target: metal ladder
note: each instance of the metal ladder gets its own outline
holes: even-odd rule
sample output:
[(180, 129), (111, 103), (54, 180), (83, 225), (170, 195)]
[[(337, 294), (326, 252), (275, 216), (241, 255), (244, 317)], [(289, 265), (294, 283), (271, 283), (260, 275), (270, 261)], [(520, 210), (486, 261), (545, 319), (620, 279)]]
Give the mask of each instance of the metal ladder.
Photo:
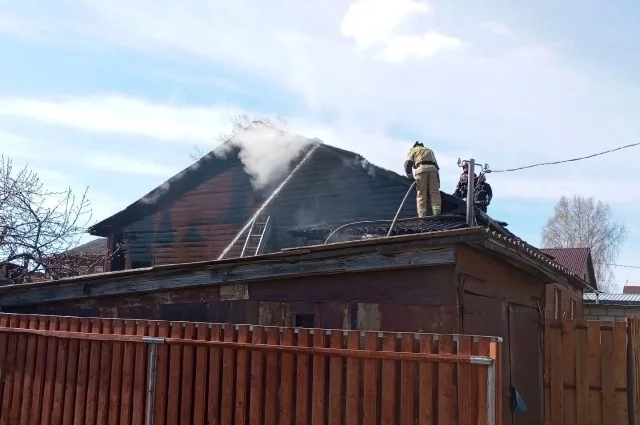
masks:
[(272, 222), (271, 216), (268, 216), (264, 219), (258, 215), (252, 222), (250, 227), (241, 253), (241, 257), (260, 255), (263, 251), (267, 241), (270, 235)]

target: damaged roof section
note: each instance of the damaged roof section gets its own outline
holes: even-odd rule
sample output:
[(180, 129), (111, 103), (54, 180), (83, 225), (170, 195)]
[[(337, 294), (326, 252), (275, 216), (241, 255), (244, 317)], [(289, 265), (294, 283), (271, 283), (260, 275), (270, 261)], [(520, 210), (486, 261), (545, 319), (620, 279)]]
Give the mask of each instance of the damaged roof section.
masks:
[[(374, 236), (386, 236), (392, 223), (391, 219), (382, 221), (368, 221), (349, 223), (338, 223), (303, 227), (289, 230), (288, 233), (295, 237), (301, 237), (314, 240), (326, 240), (329, 235), (334, 231), (336, 237), (335, 241), (352, 236), (356, 237), (369, 235)], [(464, 216), (451, 214), (421, 218), (401, 219), (397, 221), (392, 232), (392, 236), (416, 234), (457, 229), (467, 227), (466, 221)]]

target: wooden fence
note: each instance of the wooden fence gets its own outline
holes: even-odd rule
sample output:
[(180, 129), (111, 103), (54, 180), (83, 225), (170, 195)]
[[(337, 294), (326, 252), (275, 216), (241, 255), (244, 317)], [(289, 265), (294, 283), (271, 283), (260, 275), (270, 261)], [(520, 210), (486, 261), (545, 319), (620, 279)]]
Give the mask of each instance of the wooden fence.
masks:
[[(0, 425), (19, 424), (48, 425), (92, 424), (102, 425), (151, 424), (156, 425), (297, 424), (412, 424), (429, 425), (501, 423), (501, 394), (500, 363), (501, 341), (490, 337), (319, 330), (192, 323), (78, 318), (0, 314)], [(494, 385), (490, 395), (488, 381)]]
[(590, 425), (629, 424), (638, 425), (638, 402), (640, 329), (638, 318), (632, 318), (627, 322), (575, 321), (552, 321), (546, 325), (545, 368), (546, 423), (550, 425)]

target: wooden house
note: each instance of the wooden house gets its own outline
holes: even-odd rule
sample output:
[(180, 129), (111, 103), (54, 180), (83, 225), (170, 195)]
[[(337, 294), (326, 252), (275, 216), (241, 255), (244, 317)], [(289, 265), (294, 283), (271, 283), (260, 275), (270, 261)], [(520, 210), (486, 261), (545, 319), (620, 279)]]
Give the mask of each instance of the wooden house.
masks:
[[(369, 163), (358, 154), (287, 133), (291, 144), (300, 145), (299, 151), (279, 174), (280, 178), (256, 190), (242, 158), (242, 149), (230, 140), (121, 211), (90, 228), (90, 234), (109, 238), (111, 259), (108, 270), (120, 270), (166, 264), (217, 259), (282, 181), (311, 150), (315, 149), (259, 217), (265, 237), (262, 241), (260, 253), (276, 252), (284, 248), (300, 246), (313, 242), (291, 236), (289, 230), (311, 225), (328, 224), (342, 224), (357, 221), (392, 219), (411, 183), (407, 178)], [(465, 207), (462, 201), (443, 192), (443, 213), (463, 213)], [(248, 229), (225, 257), (241, 256), (249, 232)], [(415, 196), (409, 196), (401, 214), (404, 218), (416, 216)]]

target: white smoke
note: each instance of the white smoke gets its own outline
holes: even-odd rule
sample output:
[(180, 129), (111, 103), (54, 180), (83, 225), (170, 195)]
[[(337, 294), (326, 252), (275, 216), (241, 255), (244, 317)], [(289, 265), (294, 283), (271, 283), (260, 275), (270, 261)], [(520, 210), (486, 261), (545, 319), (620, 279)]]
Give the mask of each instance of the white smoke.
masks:
[(245, 172), (250, 175), (252, 187), (258, 190), (280, 182), (292, 170), (294, 160), (300, 157), (301, 153), (315, 143), (320, 143), (316, 140), (312, 141), (306, 138), (260, 123), (254, 123), (253, 125), (235, 135), (225, 144), (215, 151), (215, 155), (224, 159), (235, 146), (240, 150), (238, 156), (244, 167)]

